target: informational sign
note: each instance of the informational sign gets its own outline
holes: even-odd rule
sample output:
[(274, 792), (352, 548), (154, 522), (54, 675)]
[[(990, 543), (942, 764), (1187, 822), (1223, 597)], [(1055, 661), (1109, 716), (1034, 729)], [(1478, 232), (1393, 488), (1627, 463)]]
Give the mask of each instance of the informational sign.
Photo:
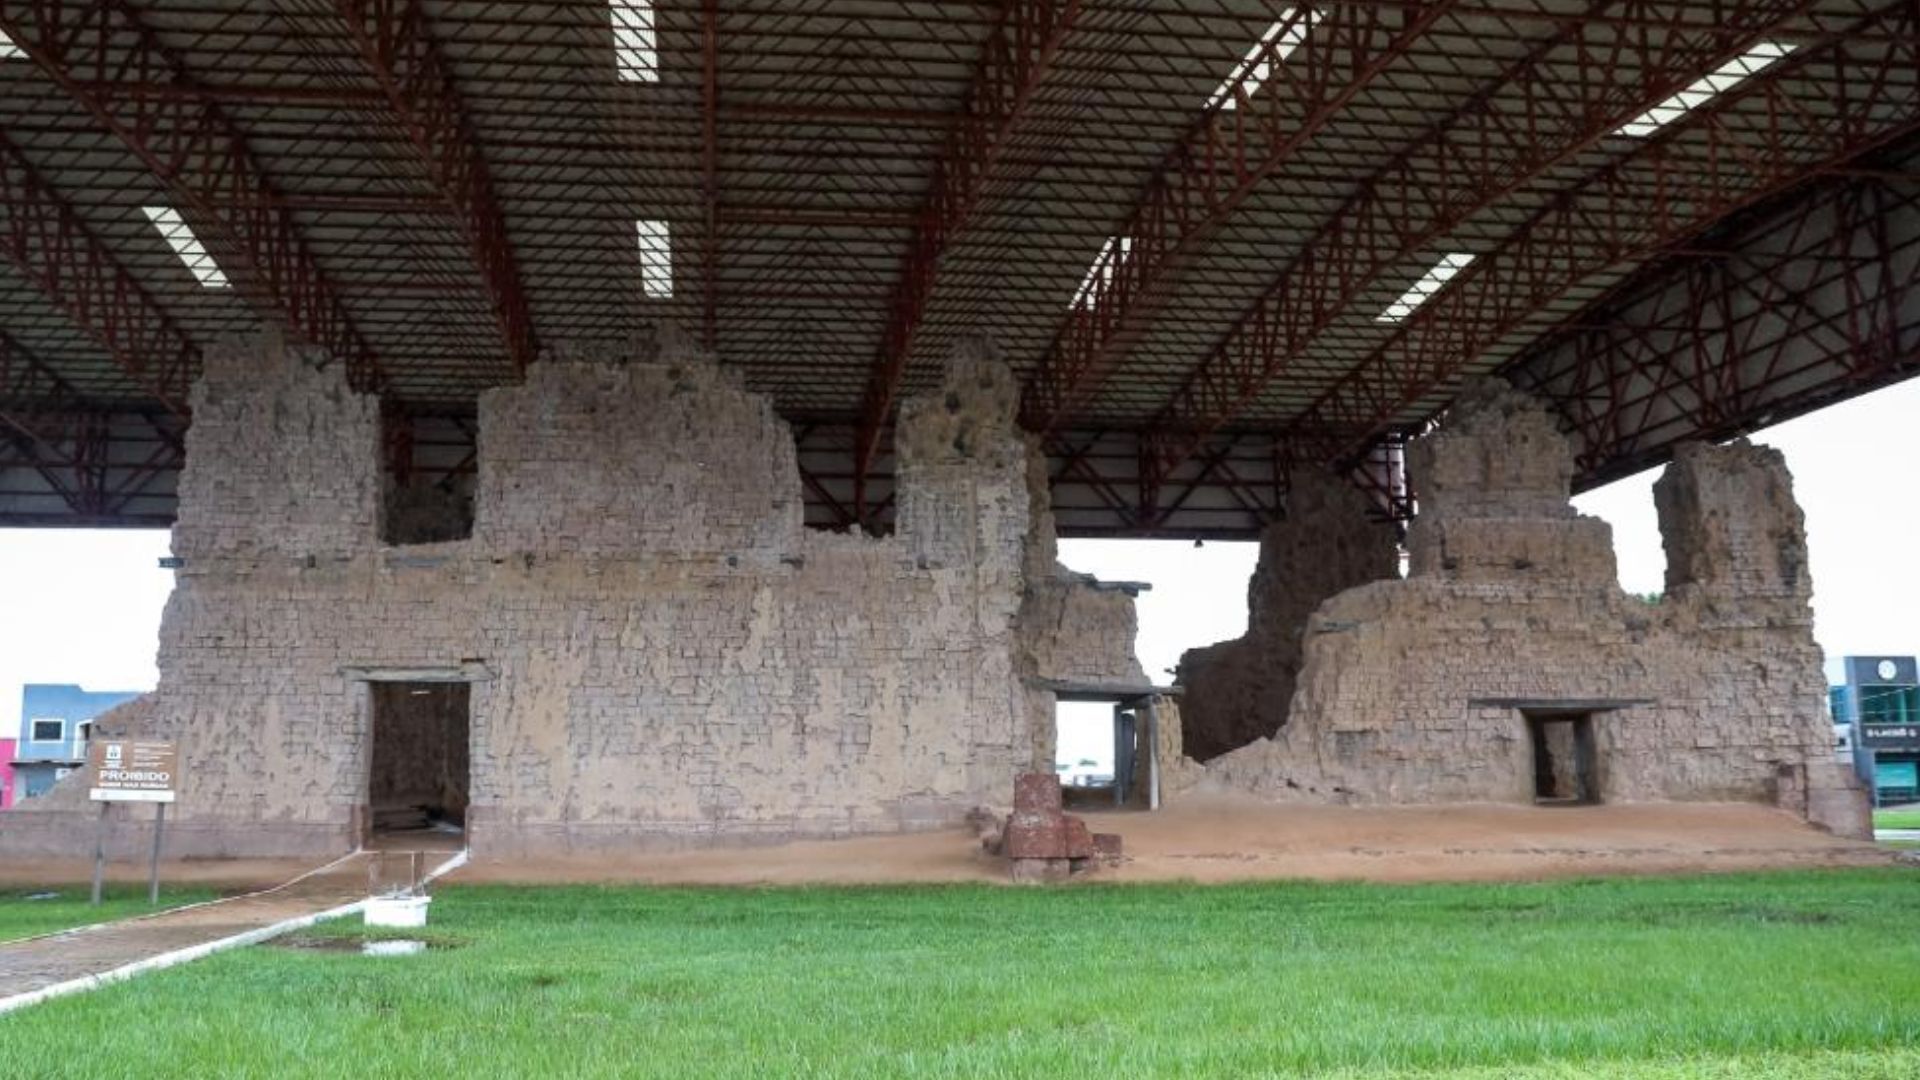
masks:
[(1861, 745), (1874, 750), (1907, 751), (1920, 751), (1920, 724), (1862, 724), (1861, 729)]
[(178, 776), (178, 756), (176, 747), (171, 743), (135, 740), (95, 739), (89, 747), (90, 799), (103, 802), (143, 802), (170, 803), (175, 801)]

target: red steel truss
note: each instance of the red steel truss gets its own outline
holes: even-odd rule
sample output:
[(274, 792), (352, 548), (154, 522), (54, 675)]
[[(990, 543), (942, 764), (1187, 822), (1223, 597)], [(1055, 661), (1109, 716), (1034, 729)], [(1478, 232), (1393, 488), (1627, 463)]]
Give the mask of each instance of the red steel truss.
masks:
[(114, 523), (163, 471), (177, 468), (184, 451), (179, 436), (157, 419), (142, 416), (132, 422), (148, 429), (150, 446), (144, 458), (115, 457), (111, 430), (116, 420), (107, 412), (93, 408), (53, 369), (4, 331), (0, 331), (0, 447), (12, 453), (0, 456), (0, 467), (30, 468), (75, 517), (94, 523)]
[[(19, 274), (68, 316), (72, 323), (102, 347), (129, 378), (173, 414), (186, 417), (188, 383), (198, 362), (199, 351), (100, 241), (84, 227), (77, 212), (45, 183), (12, 143), (0, 133), (0, 252)], [(11, 400), (17, 383), (4, 379), (0, 401)]]
[[(1309, 140), (1381, 71), (1404, 55), (1452, 4), (1451, 0), (1428, 3), (1334, 7), (1317, 16), (1304, 4), (1287, 10), (1288, 28), (1274, 37), (1263, 54), (1272, 74), (1258, 93), (1246, 94), (1244, 80), (1235, 89), (1235, 109), (1210, 109), (1166, 159), (1129, 216), (1111, 235), (1127, 240), (1127, 248), (1107, 247), (1085, 296), (1072, 308), (1024, 391), (1023, 420), (1033, 431), (1048, 432), (1057, 427), (1098, 383), (1161, 306), (1171, 300), (1183, 268), (1249, 195), (1302, 144)], [(1300, 33), (1295, 49), (1282, 59), (1273, 49)]]
[(1008, 0), (984, 45), (963, 113), (950, 132), (920, 212), (893, 293), (887, 325), (862, 399), (856, 448), (855, 506), (865, 511), (865, 474), (872, 463), (913, 348), (914, 340), (936, 285), (941, 258), (956, 236), (964, 231), (994, 179), (1000, 162), (1079, 13), (1081, 0)]
[[(1362, 453), (1375, 435), (1580, 283), (1609, 268), (1642, 259), (1796, 183), (1808, 173), (1839, 165), (1920, 126), (1920, 93), (1911, 76), (1920, 66), (1920, 5), (1904, 2), (1884, 6), (1856, 27), (1793, 54), (1655, 135), (1634, 152), (1617, 159), (1589, 180), (1560, 194), (1493, 251), (1480, 256), (1446, 288), (1422, 305), (1364, 360), (1352, 368), (1295, 421), (1306, 428), (1346, 431), (1343, 454)], [(1834, 88), (1821, 115), (1811, 114), (1783, 78), (1790, 72), (1810, 73)]]
[(1625, 5), (1648, 17), (1651, 4), (1617, 5), (1603, 0), (1582, 20), (1570, 23), (1374, 175), (1326, 224), (1184, 382), (1153, 424), (1174, 434), (1164, 445), (1170, 456), (1160, 467), (1171, 468), (1287, 371), (1368, 290), (1460, 226), (1530, 185), (1698, 76), (1739, 55), (1802, 5), (1786, 0), (1755, 0), (1722, 4), (1717, 24), (1677, 27), (1661, 36), (1627, 33), (1594, 17)]
[(366, 67), (378, 83), (436, 191), (457, 220), (483, 284), (507, 356), (515, 372), (523, 372), (538, 354), (537, 338), (502, 211), (495, 196), (490, 172), (476, 145), (459, 96), (430, 31), (420, 0), (337, 0), (334, 5)]
[[(191, 75), (124, 0), (0, 0), (0, 30), (103, 126), (114, 133), (168, 189), (177, 209), (209, 248), (237, 289), (265, 314), (346, 364), (351, 382), (362, 388), (377, 387), (382, 380), (375, 353), (360, 335), (266, 174), (256, 165), (243, 136), (214, 103), (194, 96), (141, 94), (137, 88), (148, 84), (191, 85)], [(120, 84), (137, 89), (119, 93)]]
[(1637, 276), (1507, 369), (1514, 384), (1553, 404), (1575, 439), (1583, 486), (1605, 482), (1659, 461), (1681, 440), (1728, 438), (1920, 371), (1920, 177), (1857, 172), (1827, 182), (1677, 255), (1678, 261)]

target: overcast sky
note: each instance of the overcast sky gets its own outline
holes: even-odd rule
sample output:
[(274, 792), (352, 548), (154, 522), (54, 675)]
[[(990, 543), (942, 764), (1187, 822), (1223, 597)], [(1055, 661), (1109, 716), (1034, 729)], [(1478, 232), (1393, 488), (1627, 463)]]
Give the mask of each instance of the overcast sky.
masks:
[[(1912, 552), (1920, 533), (1913, 428), (1920, 419), (1920, 378), (1761, 432), (1755, 440), (1783, 449), (1795, 478), (1795, 492), (1807, 515), (1817, 637), (1830, 657), (1877, 653), (1908, 655), (1920, 652), (1920, 571)], [(156, 678), (154, 658), (159, 619), (173, 575), (157, 566), (167, 551), (167, 533), (153, 531), (0, 530), (0, 737), (16, 734), (22, 682), (71, 682), (95, 690), (151, 688)], [(1245, 629), (1245, 586), (1257, 553), (1252, 543), (1063, 540), (1061, 558), (1072, 568), (1107, 578), (1150, 582), (1155, 588), (1140, 598), (1139, 654), (1148, 672), (1163, 683), (1186, 648), (1236, 636)], [(1623, 585), (1632, 592), (1655, 592), (1663, 589), (1664, 561), (1651, 500), (1652, 470), (1578, 498), (1579, 508), (1612, 522)], [(1063, 756), (1107, 756), (1080, 753), (1105, 746), (1097, 723), (1091, 734), (1069, 734)]]

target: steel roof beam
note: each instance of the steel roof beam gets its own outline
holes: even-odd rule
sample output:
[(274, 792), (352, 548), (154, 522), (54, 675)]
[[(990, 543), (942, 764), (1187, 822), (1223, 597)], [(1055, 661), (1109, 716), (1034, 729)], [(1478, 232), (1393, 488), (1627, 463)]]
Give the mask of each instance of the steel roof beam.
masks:
[(438, 195), (455, 216), (483, 285), (506, 357), (517, 375), (536, 359), (539, 347), (526, 293), (488, 167), (478, 148), (451, 73), (441, 56), (419, 0), (336, 0), (334, 6), (368, 71), (372, 74)]
[[(0, 255), (68, 317), (77, 328), (101, 347), (131, 380), (173, 414), (186, 418), (189, 383), (198, 362), (199, 350), (102, 243), (89, 232), (74, 209), (52, 190), (11, 143), (0, 133)], [(23, 384), (9, 380), (0, 385), (9, 401)]]
[(1374, 174), (1310, 239), (1266, 291), (1246, 310), (1161, 410), (1153, 425), (1169, 432), (1160, 468), (1172, 468), (1211, 432), (1230, 422), (1276, 380), (1295, 368), (1307, 350), (1388, 274), (1408, 272), (1410, 260), (1443, 241), (1456, 229), (1511, 197), (1716, 66), (1739, 55), (1803, 6), (1796, 0), (1730, 0), (1712, 27), (1624, 33), (1600, 18), (1616, 7), (1645, 8), (1652, 5), (1598, 0), (1583, 18), (1542, 43)]
[(1511, 382), (1554, 406), (1576, 442), (1582, 486), (1602, 483), (1658, 462), (1682, 439), (1729, 437), (1920, 371), (1920, 188), (1854, 176), (1827, 184), (1747, 224), (1719, 243), (1728, 255), (1701, 254), (1658, 265), (1606, 296), (1506, 369)]
[[(84, 519), (108, 518), (124, 510), (128, 502), (142, 491), (153, 474), (170, 467), (177, 469), (185, 451), (180, 437), (151, 415), (140, 417), (153, 431), (158, 443), (142, 463), (114, 464), (108, 451), (112, 414), (84, 398), (62, 376), (5, 331), (0, 329), (0, 429), (5, 443), (17, 454), (16, 466), (31, 468), (76, 517)], [(109, 488), (108, 473), (115, 468), (132, 471), (119, 486)]]
[[(1128, 240), (1127, 250), (1109, 247), (1091, 276), (1091, 289), (1069, 309), (1046, 352), (1024, 387), (1021, 418), (1030, 429), (1045, 433), (1057, 427), (1090, 395), (1175, 292), (1180, 277), (1219, 229), (1260, 184), (1335, 117), (1374, 78), (1404, 56), (1454, 3), (1437, 0), (1401, 8), (1343, 7), (1316, 15), (1305, 3), (1288, 10), (1289, 29), (1275, 37), (1264, 58), (1271, 74), (1257, 93), (1249, 93), (1244, 80), (1233, 88), (1235, 108), (1209, 108), (1164, 160), (1137, 202), (1110, 235)], [(1273, 46), (1290, 42), (1291, 52), (1274, 53)]]
[(193, 79), (182, 63), (124, 0), (84, 0), (52, 4), (35, 0), (0, 0), (0, 30), (148, 167), (238, 291), (265, 318), (282, 324), (291, 335), (325, 348), (333, 359), (345, 364), (350, 381), (361, 389), (377, 389), (384, 381), (376, 355), (357, 330), (267, 175), (252, 158), (243, 136), (215, 104), (195, 99), (108, 93), (100, 87), (118, 82), (191, 84)]
[[(1920, 5), (1904, 0), (1883, 6), (1862, 21), (1861, 32), (1846, 31), (1789, 56), (1688, 114), (1547, 204), (1492, 251), (1480, 256), (1293, 420), (1296, 424), (1345, 432), (1339, 457), (1361, 453), (1378, 433), (1579, 284), (1613, 267), (1649, 258), (1671, 244), (1683, 243), (1729, 216), (1920, 128)], [(1788, 85), (1788, 75), (1804, 71), (1830, 94), (1817, 114)], [(1890, 24), (1902, 32), (1883, 36), (1865, 32)]]
[(938, 282), (941, 260), (958, 236), (966, 230), (997, 177), (1000, 164), (1078, 19), (1081, 0), (1007, 0), (984, 44), (959, 122), (950, 129), (902, 263), (881, 343), (870, 370), (861, 405), (856, 446), (855, 513), (865, 514), (865, 473), (874, 458), (912, 353), (914, 342)]

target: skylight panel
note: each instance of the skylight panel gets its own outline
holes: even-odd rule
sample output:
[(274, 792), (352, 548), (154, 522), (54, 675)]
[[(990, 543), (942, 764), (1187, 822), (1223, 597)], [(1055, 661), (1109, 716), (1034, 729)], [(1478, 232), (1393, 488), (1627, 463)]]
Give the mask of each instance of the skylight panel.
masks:
[(1474, 260), (1475, 255), (1471, 253), (1450, 253), (1445, 255), (1403, 294), (1375, 318), (1376, 322), (1395, 323), (1405, 320), (1416, 309), (1437, 293), (1456, 275)]
[(161, 206), (147, 206), (143, 211), (172, 249), (198, 281), (203, 288), (217, 289), (229, 287), (228, 279), (178, 212), (173, 208)]
[(1322, 17), (1310, 8), (1300, 12), (1289, 9), (1267, 29), (1206, 102), (1206, 109), (1237, 109), (1238, 90), (1250, 98), (1272, 76), (1274, 63), (1284, 61), (1305, 39), (1307, 33)]
[(1615, 134), (1639, 138), (1647, 137), (1757, 73), (1792, 51), (1795, 46), (1777, 42), (1761, 42), (1740, 56), (1735, 58), (1617, 129)]
[(1129, 255), (1131, 248), (1131, 237), (1108, 237), (1073, 296), (1068, 308), (1077, 308), (1092, 303), (1098, 291), (1110, 288), (1122, 264)]
[(650, 299), (672, 299), (673, 293), (672, 259), (668, 221), (643, 219), (636, 222), (643, 294)]
[(0, 60), (15, 59), (25, 56), (24, 51), (3, 33), (0, 33)]
[(657, 82), (660, 77), (652, 0), (610, 0), (610, 11), (618, 77), (621, 81), (638, 82)]

